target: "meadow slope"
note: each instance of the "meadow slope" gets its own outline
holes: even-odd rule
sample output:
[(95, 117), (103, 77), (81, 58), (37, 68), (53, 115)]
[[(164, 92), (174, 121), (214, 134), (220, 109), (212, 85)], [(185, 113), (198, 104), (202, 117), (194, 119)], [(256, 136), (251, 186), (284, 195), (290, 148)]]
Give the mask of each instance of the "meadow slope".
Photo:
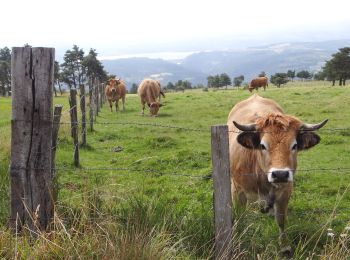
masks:
[[(54, 103), (64, 105), (56, 157), (58, 192), (57, 213), (55, 217), (54, 231), (49, 234), (41, 234), (34, 243), (27, 235), (19, 237), (12, 236), (6, 226), (9, 210), (8, 170), (10, 151), (11, 99), (0, 97), (0, 258), (67, 258), (166, 259), (211, 259), (213, 243), (212, 180), (208, 177), (211, 173), (210, 125), (225, 124), (229, 112), (236, 103), (250, 96), (248, 90), (229, 90), (205, 91), (199, 90), (187, 91), (183, 93), (167, 93), (158, 117), (140, 116), (139, 98), (135, 95), (127, 95), (125, 112), (110, 112), (105, 103), (95, 125), (95, 132), (88, 131), (88, 145), (80, 150), (80, 168), (75, 169), (72, 162), (73, 148), (69, 126), (68, 101), (66, 96), (54, 98)], [(319, 132), (321, 143), (313, 149), (299, 154), (298, 169), (295, 179), (295, 189), (290, 200), (287, 227), (288, 235), (295, 251), (295, 259), (304, 259), (308, 256), (319, 258), (337, 257), (342, 258), (350, 257), (347, 231), (350, 225), (350, 159), (350, 87), (332, 87), (322, 82), (294, 83), (279, 89), (270, 85), (266, 91), (258, 91), (261, 96), (271, 98), (278, 102), (288, 114), (294, 115), (309, 123), (316, 123), (328, 117), (329, 121)], [(236, 236), (233, 244), (236, 256), (245, 259), (273, 259), (278, 257), (278, 229), (272, 217), (261, 214), (253, 204), (246, 209), (234, 208)]]

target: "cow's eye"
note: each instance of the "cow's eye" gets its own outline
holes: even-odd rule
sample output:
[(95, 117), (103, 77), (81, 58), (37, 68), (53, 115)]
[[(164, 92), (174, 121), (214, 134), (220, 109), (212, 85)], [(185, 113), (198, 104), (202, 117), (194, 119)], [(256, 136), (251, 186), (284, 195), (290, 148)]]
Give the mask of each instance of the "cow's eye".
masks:
[(266, 146), (264, 144), (260, 144), (260, 149), (262, 150), (266, 150)]
[(292, 150), (296, 150), (297, 148), (297, 144), (296, 143), (292, 146)]

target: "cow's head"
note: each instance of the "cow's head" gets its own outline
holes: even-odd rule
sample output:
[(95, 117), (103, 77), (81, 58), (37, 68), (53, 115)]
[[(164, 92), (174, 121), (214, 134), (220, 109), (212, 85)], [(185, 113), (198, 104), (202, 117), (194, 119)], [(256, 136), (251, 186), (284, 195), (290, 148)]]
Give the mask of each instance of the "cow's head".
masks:
[(328, 119), (325, 120), (320, 123), (311, 125), (303, 123), (295, 117), (279, 114), (272, 114), (258, 119), (255, 124), (243, 125), (233, 121), (234, 125), (240, 130), (242, 131), (237, 137), (237, 142), (246, 148), (258, 150), (258, 156), (264, 171), (267, 175), (268, 181), (272, 183), (278, 183), (293, 182), (293, 176), (297, 166), (297, 152), (308, 149), (318, 144), (321, 138), (313, 131), (319, 129), (327, 123)]
[(108, 85), (111, 87), (109, 87), (111, 92), (114, 93), (118, 92), (117, 91), (118, 80), (114, 79), (110, 79), (108, 82)]
[(163, 105), (158, 102), (153, 102), (149, 105), (150, 109), (151, 116), (158, 116), (158, 114), (159, 108)]

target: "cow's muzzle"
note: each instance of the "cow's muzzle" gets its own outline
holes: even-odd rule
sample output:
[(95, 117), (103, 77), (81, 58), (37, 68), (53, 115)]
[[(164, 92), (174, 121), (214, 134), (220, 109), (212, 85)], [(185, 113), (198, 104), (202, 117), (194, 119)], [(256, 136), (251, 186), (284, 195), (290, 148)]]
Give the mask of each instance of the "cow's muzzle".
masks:
[(272, 183), (281, 183), (292, 182), (293, 180), (293, 171), (289, 169), (271, 169), (269, 173), (268, 174), (268, 181)]

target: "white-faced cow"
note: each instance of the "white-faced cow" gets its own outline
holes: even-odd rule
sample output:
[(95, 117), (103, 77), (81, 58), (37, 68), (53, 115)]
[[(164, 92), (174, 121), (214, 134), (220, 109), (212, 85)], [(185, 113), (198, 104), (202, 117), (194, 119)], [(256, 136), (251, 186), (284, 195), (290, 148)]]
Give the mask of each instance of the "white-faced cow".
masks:
[(268, 212), (273, 213), (280, 230), (280, 241), (282, 249), (285, 253), (291, 252), (291, 249), (287, 241), (284, 229), (288, 203), (293, 187), (293, 181), (297, 166), (297, 155), (299, 151), (308, 149), (319, 143), (320, 138), (314, 131), (321, 128), (328, 120), (313, 125), (304, 123), (295, 117), (285, 114), (280, 106), (272, 100), (253, 95), (249, 98), (236, 104), (231, 111), (228, 116), (230, 160), (231, 174), (231, 187), (233, 199), (240, 205), (255, 201), (263, 203), (262, 212)]
[(258, 77), (251, 80), (250, 84), (248, 88), (248, 89), (251, 93), (254, 89), (258, 90), (258, 88), (263, 87), (265, 91), (268, 84), (268, 78), (266, 77)]
[(143, 116), (146, 103), (149, 106), (150, 110), (151, 116), (157, 116), (158, 114), (159, 109), (162, 105), (160, 102), (160, 96), (161, 94), (164, 98), (165, 97), (164, 93), (161, 90), (160, 82), (152, 79), (144, 79), (140, 84), (138, 88), (138, 93), (140, 97), (141, 101), (142, 110), (141, 112)]
[(113, 101), (114, 102), (115, 102), (116, 111), (118, 111), (118, 105), (119, 99), (122, 99), (123, 111), (125, 111), (125, 103), (126, 87), (124, 81), (123, 81), (120, 79), (110, 79), (105, 89), (105, 95), (109, 103), (111, 111), (112, 112)]

